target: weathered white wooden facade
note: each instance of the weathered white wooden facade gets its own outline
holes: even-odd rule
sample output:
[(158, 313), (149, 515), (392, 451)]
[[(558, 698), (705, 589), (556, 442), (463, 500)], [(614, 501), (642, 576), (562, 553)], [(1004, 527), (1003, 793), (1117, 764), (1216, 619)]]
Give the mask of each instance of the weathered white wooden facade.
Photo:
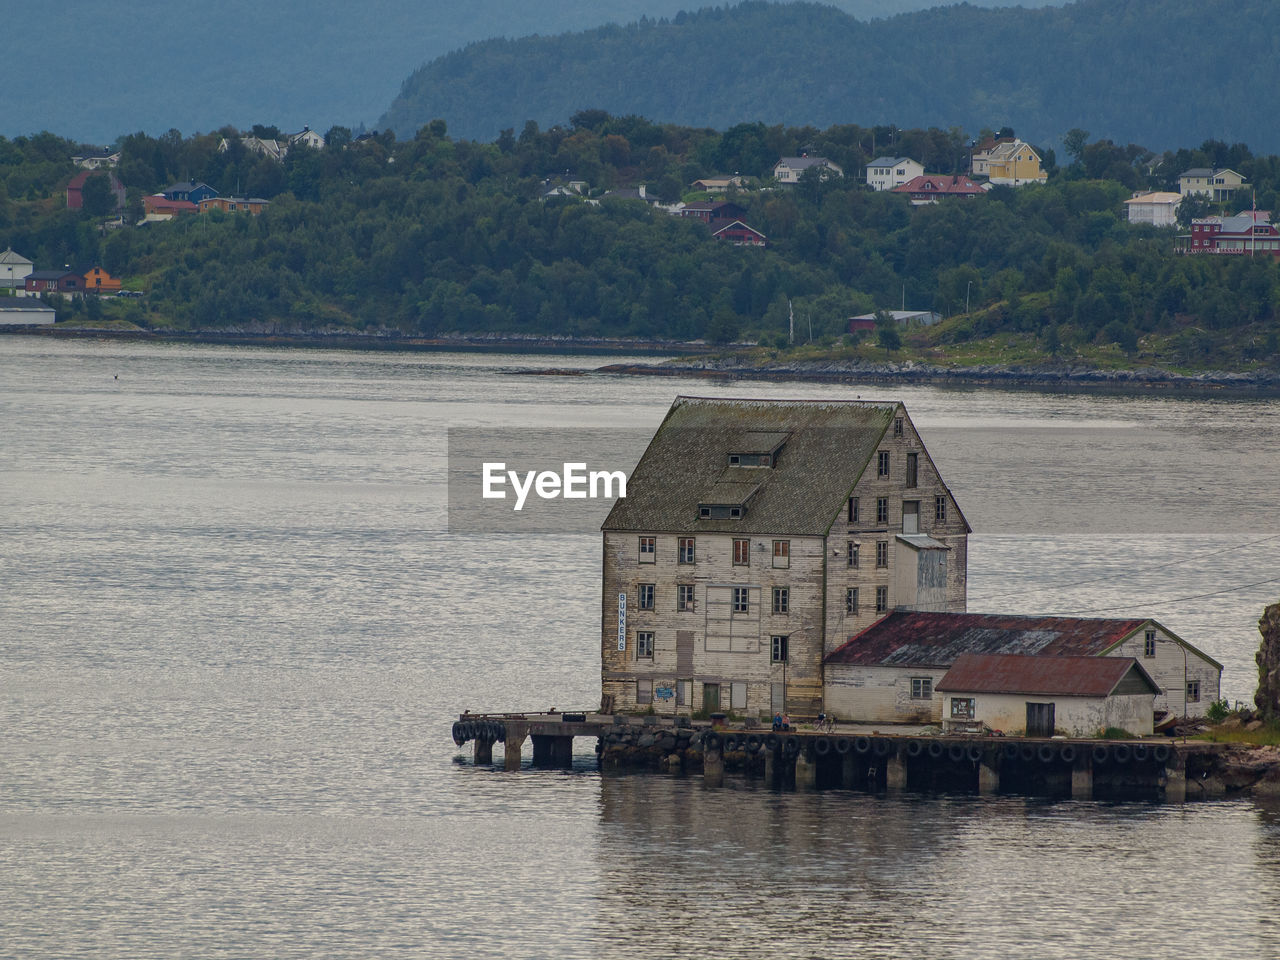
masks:
[(728, 400), (677, 398), (628, 482), (628, 497), (618, 500), (603, 526), (602, 693), (605, 709), (683, 713), (721, 711), (753, 716), (782, 712), (814, 715), (823, 709), (823, 658), (893, 608), (962, 612), (965, 604), (968, 524), (934, 466), (903, 406), (893, 403)]
[(1018, 735), (1095, 737), (1113, 727), (1139, 736), (1153, 733), (1154, 699), (1160, 689), (1135, 659), (1124, 657), (990, 655), (965, 654), (958, 658), (936, 687), (942, 695), (943, 727), (980, 722), (994, 730)]
[(1065, 657), (1076, 656), (1134, 658), (1159, 688), (1153, 709), (1183, 716), (1200, 716), (1220, 694), (1221, 665), (1156, 621), (1140, 619), (1119, 620), (896, 611), (855, 636), (825, 659), (825, 711), (843, 719), (877, 722), (938, 722), (946, 718), (945, 704), (936, 687), (957, 658), (965, 654), (1016, 654)]

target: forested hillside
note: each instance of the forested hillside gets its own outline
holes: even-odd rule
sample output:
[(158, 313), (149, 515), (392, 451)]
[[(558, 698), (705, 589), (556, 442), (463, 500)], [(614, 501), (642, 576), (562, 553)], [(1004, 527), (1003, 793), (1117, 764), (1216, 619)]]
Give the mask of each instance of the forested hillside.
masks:
[[(1174, 253), (1174, 230), (1129, 225), (1122, 205), (1134, 188), (1166, 188), (1189, 166), (1230, 166), (1248, 177), (1261, 207), (1280, 207), (1280, 159), (1216, 141), (1163, 155), (1075, 135), (1073, 151), (1044, 186), (1000, 187), (977, 199), (913, 208), (904, 196), (868, 191), (857, 160), (885, 148), (928, 157), (931, 170), (946, 172), (967, 164), (964, 132), (840, 126), (824, 130), (743, 124), (719, 133), (588, 111), (566, 126), (543, 131), (534, 124), (489, 144), (452, 139), (439, 121), (399, 144), (386, 135), (356, 144), (345, 129), (330, 129), (324, 150), (296, 148), (282, 164), (235, 148), (220, 154), (217, 135), (195, 138), (130, 136), (119, 142), (132, 224), (140, 217), (140, 196), (189, 176), (227, 192), (240, 188), (273, 201), (261, 216), (212, 213), (102, 232), (99, 218), (64, 207), (63, 190), (74, 169), (66, 159), (77, 145), (49, 136), (0, 142), (0, 248), (11, 246), (43, 267), (100, 263), (143, 299), (60, 303), (64, 319), (115, 318), (158, 329), (331, 329), (424, 335), (475, 334), (729, 340), (745, 337), (777, 345), (787, 329), (788, 299), (818, 341), (838, 338), (849, 315), (902, 304), (951, 318), (930, 331), (928, 345), (942, 350), (992, 337), (1018, 337), (1038, 351), (1070, 356), (1110, 344), (1132, 358), (1193, 365), (1250, 363), (1276, 358), (1280, 270), (1272, 257), (1189, 257)], [(732, 198), (747, 211), (743, 219), (769, 237), (766, 249), (740, 247), (712, 239), (706, 226), (635, 201), (600, 196), (606, 188), (638, 183), (673, 201), (697, 178), (735, 169), (753, 178)], [(754, 178), (804, 147), (845, 164), (852, 176), (828, 180), (807, 175), (792, 189)], [(593, 198), (542, 196), (566, 172), (587, 181)]]
[(747, 120), (823, 126), (850, 122), (969, 128), (1011, 124), (1035, 141), (1054, 142), (1072, 127), (1084, 127), (1101, 136), (1163, 149), (1206, 138), (1249, 142), (1259, 149), (1280, 150), (1280, 5), (1271, 0), (1079, 0), (1059, 9), (982, 9), (969, 4), (926, 10), (866, 24), (833, 7), (804, 3), (773, 5), (757, 2), (565, 35), (477, 43), (437, 59), (411, 75), (381, 121), (404, 135), (438, 116), (460, 135), (490, 140), (506, 127), (518, 131), (526, 120), (559, 124), (584, 107), (661, 118), (677, 123), (722, 128)]
[[(269, 123), (294, 132), (306, 124), (321, 130), (333, 124), (371, 124), (385, 109), (408, 73), (428, 61), (474, 41), (585, 29), (609, 23), (673, 16), (692, 5), (688, 0), (476, 0), (464, 4), (435, 0), (377, 0), (358, 4), (324, 0), (44, 0), (13, 21), (0, 61), (5, 110), (0, 111), (0, 134), (13, 136), (51, 130), (104, 144), (124, 129), (207, 131), (227, 123)], [(935, 5), (936, 0), (835, 0), (840, 8), (862, 20)], [(1024, 7), (1062, 0), (1019, 0)], [(978, 0), (984, 5), (1007, 4), (1013, 0)]]

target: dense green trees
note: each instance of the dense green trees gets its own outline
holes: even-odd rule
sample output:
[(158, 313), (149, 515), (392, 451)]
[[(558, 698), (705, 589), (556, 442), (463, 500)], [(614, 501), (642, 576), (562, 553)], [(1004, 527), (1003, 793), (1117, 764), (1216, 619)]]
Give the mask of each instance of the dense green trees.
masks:
[[(247, 153), (228, 130), (229, 150), (218, 151), (221, 138), (131, 135), (120, 140), (122, 177), (134, 197), (184, 176), (273, 200), (262, 217), (206, 215), (100, 234), (94, 217), (64, 208), (60, 190), (72, 173), (66, 141), (0, 141), (0, 186), (19, 185), (19, 197), (0, 195), (0, 240), (44, 265), (95, 261), (147, 291), (151, 322), (213, 328), (263, 322), (315, 327), (384, 328), (427, 335), (450, 332), (732, 340), (745, 336), (774, 343), (786, 333), (789, 300), (817, 339), (841, 334), (846, 316), (900, 305), (966, 317), (941, 328), (952, 341), (1006, 331), (1035, 334), (1050, 353), (1087, 343), (1115, 343), (1131, 354), (1153, 332), (1175, 338), (1182, 354), (1235, 342), (1244, 355), (1270, 357), (1280, 292), (1280, 272), (1272, 258), (1177, 257), (1172, 231), (1128, 225), (1123, 202), (1135, 188), (1166, 187), (1179, 164), (1230, 158), (1265, 197), (1274, 195), (1280, 174), (1276, 159), (1214, 142), (1166, 155), (1082, 137), (1071, 145), (1073, 161), (1043, 186), (995, 189), (975, 200), (912, 208), (902, 196), (867, 191), (857, 159), (894, 145), (915, 144), (960, 167), (968, 156), (963, 132), (839, 126), (823, 130), (744, 123), (719, 132), (583, 110), (568, 127), (511, 129), (491, 144), (451, 139), (442, 123), (427, 124), (405, 142), (384, 134), (356, 143), (339, 130), (324, 150), (296, 149), (282, 164)], [(606, 188), (638, 182), (683, 186), (701, 176), (737, 172), (754, 177), (768, 172), (777, 157), (807, 148), (843, 160), (854, 177), (807, 180), (793, 189), (747, 189), (730, 196), (769, 239), (768, 249), (738, 248), (711, 239), (704, 225), (630, 201), (600, 197)], [(549, 181), (585, 178), (597, 200), (541, 197)], [(897, 350), (893, 335), (880, 329), (877, 343)]]

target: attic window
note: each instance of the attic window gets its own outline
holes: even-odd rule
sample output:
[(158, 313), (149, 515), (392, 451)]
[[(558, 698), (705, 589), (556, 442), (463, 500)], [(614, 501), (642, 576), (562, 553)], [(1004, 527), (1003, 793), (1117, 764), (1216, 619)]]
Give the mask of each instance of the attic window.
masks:
[(729, 454), (729, 462), (730, 466), (737, 466), (741, 464), (741, 456), (736, 454)]
[(742, 514), (742, 507), (730, 507), (730, 519), (737, 519), (741, 518)]
[(712, 512), (710, 506), (704, 506), (699, 508), (699, 514), (700, 518), (705, 519), (710, 519)]

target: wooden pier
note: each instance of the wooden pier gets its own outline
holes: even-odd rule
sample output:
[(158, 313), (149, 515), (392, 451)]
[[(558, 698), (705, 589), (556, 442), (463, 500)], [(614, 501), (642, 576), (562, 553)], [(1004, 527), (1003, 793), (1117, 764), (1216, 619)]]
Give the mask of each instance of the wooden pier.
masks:
[(1198, 779), (1206, 775), (1222, 745), (1157, 737), (1138, 740), (1090, 740), (871, 732), (852, 730), (784, 730), (696, 721), (680, 717), (630, 716), (567, 712), (536, 714), (463, 714), (453, 726), (453, 739), (460, 747), (471, 742), (476, 765), (492, 765), (495, 744), (502, 744), (504, 769), (520, 770), (524, 743), (531, 738), (534, 767), (566, 768), (572, 765), (574, 738), (594, 737), (601, 768), (641, 767), (700, 772), (709, 786), (722, 783), (727, 769), (761, 775), (770, 784), (802, 790), (834, 788), (895, 792), (909, 789), (993, 794), (1002, 792), (1090, 799), (1133, 796), (1179, 803), (1196, 795)]

